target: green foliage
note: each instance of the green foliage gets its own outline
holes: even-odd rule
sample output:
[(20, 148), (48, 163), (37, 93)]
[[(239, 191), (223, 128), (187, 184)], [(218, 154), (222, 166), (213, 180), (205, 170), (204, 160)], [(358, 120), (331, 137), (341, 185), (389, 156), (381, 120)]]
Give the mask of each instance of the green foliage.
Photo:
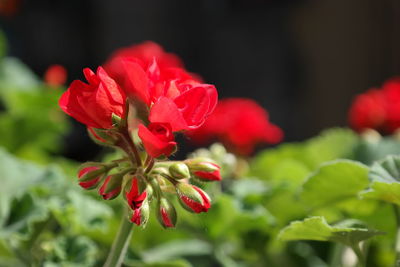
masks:
[[(212, 157), (222, 167), (221, 172), (224, 178), (222, 185), (217, 183), (204, 185), (212, 198), (212, 208), (206, 213), (193, 215), (179, 208), (177, 229), (164, 230), (159, 226), (152, 212), (147, 228), (135, 228), (131, 245), (124, 265), (152, 267), (223, 266), (288, 266), (326, 266), (329, 247), (306, 241), (287, 244), (277, 239), (279, 232), (282, 240), (315, 240), (337, 242), (352, 246), (382, 233), (367, 227), (384, 230), (388, 235), (371, 239), (371, 259), (377, 262), (376, 266), (385, 266), (392, 262), (394, 255), (391, 251), (395, 229), (393, 209), (383, 202), (400, 204), (400, 161), (398, 156), (391, 156), (369, 168), (367, 165), (389, 154), (399, 154), (400, 143), (393, 138), (385, 138), (376, 143), (362, 140), (349, 129), (336, 128), (324, 131), (321, 135), (301, 143), (283, 144), (275, 148), (264, 150), (247, 163), (246, 159), (239, 158), (229, 153), (219, 144), (194, 152), (198, 156)], [(122, 202), (117, 200), (106, 202), (94, 192), (85, 191), (78, 187), (75, 180), (77, 164), (59, 156), (61, 139), (68, 129), (67, 119), (60, 110), (57, 103), (62, 92), (61, 88), (49, 88), (19, 60), (4, 56), (6, 46), (0, 33), (0, 266), (99, 266), (103, 263), (117, 230), (122, 213)], [(120, 154), (116, 152), (105, 156), (106, 161), (119, 158)]]
[(370, 189), (362, 194), (363, 197), (368, 198), (376, 199), (395, 204), (400, 205), (400, 156), (395, 156), (387, 156), (384, 160), (374, 163), (370, 171), (369, 175), (371, 182)]
[(51, 158), (50, 154), (54, 153), (59, 151), (62, 136), (68, 129), (67, 119), (62, 113), (57, 104), (62, 91), (60, 88), (51, 88), (42, 83), (36, 76), (17, 59), (5, 57), (0, 62), (0, 104), (3, 108), (0, 112), (0, 146), (4, 147), (9, 151), (21, 157), (39, 162), (49, 162)]
[(0, 174), (2, 185), (0, 189), (0, 244), (2, 244), (0, 251), (0, 259), (11, 256), (20, 264), (27, 262), (44, 262), (47, 267), (54, 263), (62, 263), (66, 266), (90, 266), (97, 259), (93, 255), (98, 252), (92, 240), (85, 236), (85, 232), (94, 232), (98, 235), (102, 234), (107, 228), (109, 219), (113, 214), (110, 208), (104, 203), (94, 200), (71, 183), (59, 168), (55, 166), (43, 167), (15, 158), (3, 150), (0, 150)]
[(362, 228), (357, 228), (340, 226), (331, 226), (327, 223), (323, 217), (312, 217), (306, 219), (302, 221), (297, 221), (293, 222), (285, 228), (280, 232), (279, 237), (283, 240), (306, 240), (329, 241), (338, 242), (352, 247), (360, 242), (370, 238), (377, 235), (383, 234), (384, 233), (374, 230)]
[(345, 160), (336, 160), (324, 164), (315, 172), (310, 176), (304, 184), (303, 189), (301, 193), (301, 197), (306, 204), (311, 208), (324, 206), (325, 205), (333, 204), (338, 201), (342, 201), (351, 198), (357, 197), (358, 193), (368, 186), (368, 167), (355, 161)]
[(396, 154), (400, 154), (400, 144), (399, 140), (389, 136), (390, 137), (385, 137), (378, 140), (361, 140), (355, 148), (355, 155), (356, 159), (366, 164), (370, 165), (376, 161), (380, 160), (389, 155)]
[[(357, 144), (358, 140), (354, 133), (348, 129), (335, 128), (322, 132), (320, 136), (311, 139), (303, 143), (284, 144), (275, 149), (270, 149), (262, 152), (255, 157), (251, 163), (250, 168), (250, 175), (257, 177), (274, 180), (273, 173), (277, 169), (283, 169), (278, 166), (282, 164), (289, 164), (285, 161), (289, 161), (291, 165), (296, 165), (298, 170), (307, 170), (312, 171), (321, 164), (327, 161), (334, 160), (340, 158), (353, 158), (353, 149)], [(299, 177), (291, 177), (295, 179)]]

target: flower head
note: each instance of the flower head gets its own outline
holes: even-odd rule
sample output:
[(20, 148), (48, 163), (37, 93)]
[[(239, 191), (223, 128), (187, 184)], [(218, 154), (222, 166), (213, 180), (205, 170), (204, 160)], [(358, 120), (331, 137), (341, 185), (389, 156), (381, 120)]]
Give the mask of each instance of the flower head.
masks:
[(185, 70), (177, 57), (167, 53), (154, 43), (147, 43), (117, 52), (105, 66), (111, 75), (109, 76), (103, 68), (99, 67), (96, 74), (89, 69), (83, 69), (88, 82), (74, 81), (62, 96), (59, 102), (60, 106), (65, 112), (86, 125), (90, 136), (97, 143), (120, 149), (125, 152), (125, 156), (107, 163), (84, 164), (78, 175), (80, 185), (88, 190), (99, 187), (98, 192), (105, 200), (115, 199), (122, 191), (130, 214), (130, 221), (141, 226), (146, 225), (150, 215), (151, 201), (157, 201), (157, 216), (160, 223), (165, 228), (174, 227), (177, 219), (175, 207), (167, 198), (174, 189), (183, 206), (196, 213), (207, 211), (211, 205), (208, 195), (201, 189), (190, 184), (190, 179), (194, 177), (208, 181), (221, 179), (218, 166), (205, 160), (196, 167), (184, 161), (171, 162), (167, 159), (177, 148), (174, 133), (198, 128), (203, 125), (217, 105), (217, 91), (213, 85), (203, 83), (195, 76)]
[(56, 64), (54, 65), (49, 66), (44, 75), (44, 81), (49, 85), (55, 87), (63, 85), (66, 82), (67, 78), (67, 72), (65, 68), (61, 65)]
[(383, 134), (390, 134), (400, 128), (400, 78), (392, 78), (383, 84), (383, 86), (379, 89), (371, 89), (363, 93), (356, 96), (349, 110), (349, 122), (351, 127), (356, 131), (361, 132), (367, 129), (373, 129)]

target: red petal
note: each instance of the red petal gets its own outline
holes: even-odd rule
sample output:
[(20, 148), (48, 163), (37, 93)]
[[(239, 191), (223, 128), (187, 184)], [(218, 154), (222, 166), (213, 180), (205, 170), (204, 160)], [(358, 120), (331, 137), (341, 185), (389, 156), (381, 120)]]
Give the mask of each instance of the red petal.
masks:
[(167, 142), (163, 141), (156, 136), (146, 127), (142, 124), (140, 124), (138, 128), (139, 128), (138, 134), (143, 143), (144, 146), (146, 151), (153, 157), (158, 157), (162, 155), (164, 155), (168, 156), (174, 151), (176, 144), (176, 142), (171, 141)]
[(125, 72), (126, 76), (125, 83), (127, 94), (135, 97), (139, 97), (144, 103), (149, 104), (150, 98), (149, 86), (149, 81), (147, 75), (142, 66), (134, 61), (128, 60), (123, 60), (123, 65)]
[(169, 123), (173, 132), (188, 129), (188, 126), (184, 118), (175, 103), (170, 99), (165, 97), (161, 97), (152, 107), (150, 112), (149, 119), (153, 123)]

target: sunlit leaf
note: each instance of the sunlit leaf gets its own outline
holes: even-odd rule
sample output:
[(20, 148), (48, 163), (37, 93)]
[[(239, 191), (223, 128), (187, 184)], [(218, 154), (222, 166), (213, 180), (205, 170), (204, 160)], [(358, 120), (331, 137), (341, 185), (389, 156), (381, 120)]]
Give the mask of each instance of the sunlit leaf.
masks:
[(362, 197), (376, 199), (395, 204), (400, 205), (400, 156), (390, 155), (385, 158), (384, 160), (374, 163), (369, 173), (369, 177), (371, 181), (370, 189), (362, 193)]
[(301, 199), (311, 207), (319, 207), (341, 201), (356, 197), (361, 190), (365, 189), (368, 185), (368, 167), (358, 162), (347, 160), (337, 160), (323, 164), (319, 169), (312, 174), (310, 176), (303, 186), (303, 190), (301, 193)]
[(312, 217), (306, 219), (302, 221), (297, 221), (293, 222), (288, 226), (280, 231), (279, 238), (286, 241), (297, 240), (305, 240), (328, 241), (338, 242), (349, 246), (353, 246), (361, 241), (368, 239), (374, 236), (383, 234), (382, 232), (375, 230), (368, 229), (362, 228), (346, 227), (342, 226), (331, 226), (327, 223), (323, 217)]

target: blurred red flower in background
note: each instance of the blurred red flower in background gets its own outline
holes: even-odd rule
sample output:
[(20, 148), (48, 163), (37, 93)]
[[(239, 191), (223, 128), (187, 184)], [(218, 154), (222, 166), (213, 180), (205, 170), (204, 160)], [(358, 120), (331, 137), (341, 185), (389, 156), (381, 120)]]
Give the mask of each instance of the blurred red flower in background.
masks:
[(1, 0), (0, 3), (0, 15), (4, 17), (12, 17), (16, 15), (19, 11), (21, 6), (21, 0)]
[(269, 113), (254, 101), (250, 99), (242, 98), (227, 98), (219, 101), (215, 110), (207, 120), (200, 128), (187, 132), (187, 134), (192, 141), (199, 145), (204, 145), (217, 140), (221, 142), (231, 150), (237, 154), (248, 155), (252, 153), (256, 145), (265, 143), (272, 144), (280, 142), (283, 138), (283, 133), (281, 129), (275, 125), (269, 122)]
[(67, 72), (65, 68), (61, 65), (55, 64), (48, 67), (44, 75), (44, 79), (45, 83), (53, 87), (57, 87), (65, 84), (65, 83), (67, 79)]
[(383, 134), (390, 134), (400, 128), (400, 78), (396, 77), (389, 80), (383, 84), (382, 88), (378, 89), (371, 89), (362, 94), (356, 95), (349, 112), (349, 122), (351, 127), (356, 131), (361, 132), (367, 129), (373, 129), (378, 131)]

